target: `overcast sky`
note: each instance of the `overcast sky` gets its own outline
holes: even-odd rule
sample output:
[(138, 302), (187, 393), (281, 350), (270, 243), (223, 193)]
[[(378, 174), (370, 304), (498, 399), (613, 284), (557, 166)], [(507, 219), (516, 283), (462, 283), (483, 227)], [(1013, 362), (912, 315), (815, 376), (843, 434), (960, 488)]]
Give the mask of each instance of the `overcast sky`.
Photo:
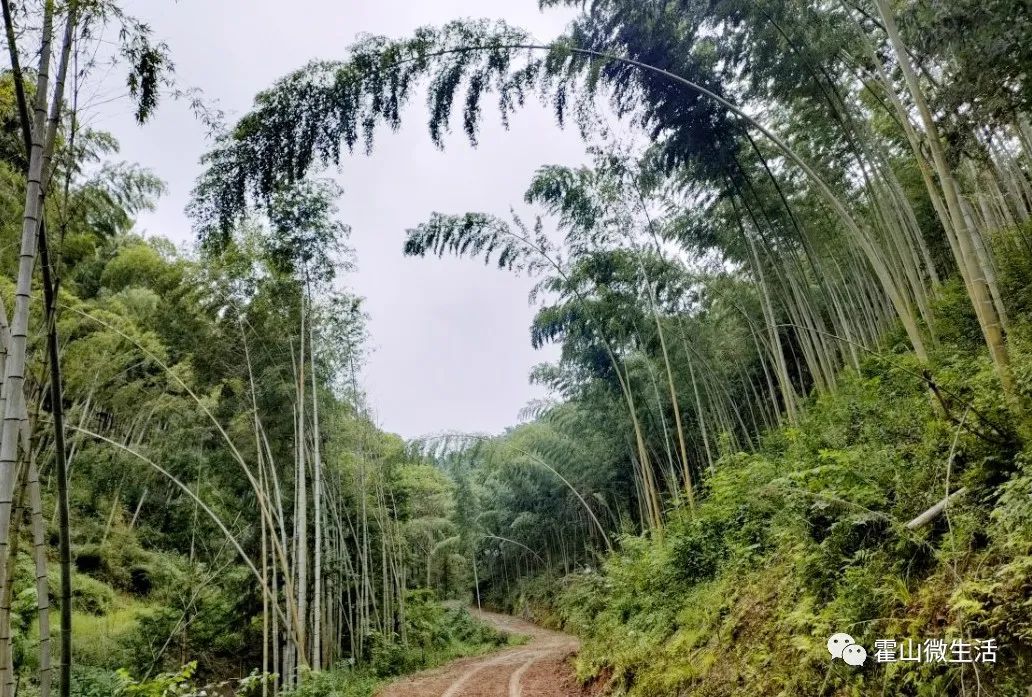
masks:
[[(506, 215), (511, 204), (518, 203), (535, 169), (542, 164), (579, 164), (586, 161), (584, 146), (575, 130), (559, 130), (548, 110), (534, 103), (515, 116), (507, 132), (490, 111), (476, 150), (465, 139), (459, 122), (443, 153), (428, 141), (424, 104), (416, 101), (400, 134), (383, 133), (372, 157), (356, 156), (345, 162), (340, 218), (352, 228), (359, 269), (344, 281), (366, 299), (372, 350), (363, 381), (379, 425), (406, 438), (446, 430), (498, 432), (517, 421), (518, 411), (531, 399), (545, 396), (542, 389), (528, 385), (528, 370), (536, 363), (555, 358), (555, 350), (535, 351), (530, 348), (528, 329), (533, 313), (526, 296), (532, 282), (472, 260), (403, 258), (401, 250), (405, 229), (426, 220), (433, 211), (456, 213), (474, 210)], [(539, 12), (535, 0), (223, 0), (126, 0), (125, 9), (151, 26), (157, 38), (168, 42), (180, 87), (196, 87), (219, 102), (231, 121), (248, 110), (256, 93), (311, 59), (337, 59), (360, 32), (403, 37), (419, 26), (467, 17), (502, 18), (546, 40), (560, 33), (573, 14), (566, 11)], [(122, 158), (148, 166), (168, 183), (168, 192), (154, 212), (140, 216), (140, 229), (186, 243), (193, 237), (183, 210), (207, 146), (204, 128), (195, 121), (186, 104), (166, 100), (153, 122), (137, 128), (124, 101), (94, 111), (91, 125), (113, 132), (122, 143)]]

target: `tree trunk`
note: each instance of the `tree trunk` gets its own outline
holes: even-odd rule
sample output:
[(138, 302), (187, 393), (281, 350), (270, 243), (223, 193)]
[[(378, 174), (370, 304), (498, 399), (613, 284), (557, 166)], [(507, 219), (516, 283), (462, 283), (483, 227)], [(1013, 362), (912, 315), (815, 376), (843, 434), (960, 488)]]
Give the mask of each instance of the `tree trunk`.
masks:
[(39, 678), (39, 697), (49, 697), (53, 676), (51, 651), (50, 608), (46, 542), (39, 480), (39, 476), (34, 457), (29, 461), (28, 484), (35, 569), (38, 617), (40, 637), (39, 653), (40, 657)]
[[(45, 149), (45, 134), (51, 48), (53, 29), (54, 0), (47, 0), (44, 8), (43, 35), (33, 112), (28, 172), (13, 315), (10, 325), (11, 340), (6, 359), (2, 396), (4, 409), (0, 429), (0, 569), (6, 568), (14, 489), (16, 464), (18, 453), (18, 432), (22, 414), (25, 409), (24, 378), (32, 279), (36, 257)], [(0, 670), (6, 670), (6, 665), (0, 665)]]
[(315, 368), (314, 349), (314, 321), (309, 318), (309, 334), (310, 376), (312, 393), (313, 431), (312, 435), (313, 449), (313, 478), (314, 534), (313, 595), (312, 669), (316, 671), (321, 670), (322, 660), (322, 470), (320, 447), (320, 436), (318, 405), (318, 393)]
[(958, 266), (967, 271), (969, 292), (987, 345), (1005, 393), (1013, 398), (1013, 382), (1010, 370), (1009, 357), (1000, 318), (992, 299), (982, 265), (978, 263), (971, 230), (961, 208), (956, 182), (950, 170), (932, 114), (899, 34), (893, 11), (887, 0), (874, 0), (908, 89), (922, 121), (928, 145), (944, 196), (948, 215), (953, 224), (959, 249)]

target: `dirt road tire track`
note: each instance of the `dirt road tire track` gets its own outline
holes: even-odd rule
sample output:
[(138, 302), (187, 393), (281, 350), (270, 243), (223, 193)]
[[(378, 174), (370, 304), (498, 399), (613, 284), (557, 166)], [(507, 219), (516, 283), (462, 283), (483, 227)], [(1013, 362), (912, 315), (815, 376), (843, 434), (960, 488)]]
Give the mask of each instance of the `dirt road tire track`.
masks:
[(576, 681), (570, 659), (579, 648), (577, 640), (569, 635), (544, 629), (510, 616), (474, 611), (477, 617), (501, 631), (531, 637), (528, 643), (483, 656), (458, 660), (441, 667), (402, 678), (381, 690), (377, 697), (581, 697), (582, 691)]

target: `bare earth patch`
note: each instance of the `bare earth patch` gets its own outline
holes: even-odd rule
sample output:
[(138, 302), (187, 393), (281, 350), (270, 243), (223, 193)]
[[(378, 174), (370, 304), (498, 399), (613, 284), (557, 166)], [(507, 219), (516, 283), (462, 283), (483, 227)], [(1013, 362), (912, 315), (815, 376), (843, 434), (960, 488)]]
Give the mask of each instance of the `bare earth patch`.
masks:
[(585, 692), (576, 680), (570, 660), (579, 648), (577, 640), (572, 636), (544, 629), (510, 616), (474, 611), (475, 616), (502, 631), (528, 636), (531, 641), (521, 646), (508, 648), (485, 656), (461, 659), (435, 669), (418, 673), (401, 679), (386, 686), (377, 697), (581, 697)]

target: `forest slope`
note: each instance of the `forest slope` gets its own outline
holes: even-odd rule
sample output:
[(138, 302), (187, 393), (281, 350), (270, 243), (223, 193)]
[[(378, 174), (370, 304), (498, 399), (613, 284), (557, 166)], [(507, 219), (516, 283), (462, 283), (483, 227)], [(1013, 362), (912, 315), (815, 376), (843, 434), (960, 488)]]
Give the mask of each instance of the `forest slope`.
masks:
[[(604, 676), (616, 692), (637, 695), (866, 695), (1025, 694), (1032, 657), (1032, 459), (1011, 428), (1016, 423), (999, 405), (988, 358), (978, 347), (972, 319), (962, 306), (944, 301), (936, 308), (946, 343), (935, 357), (933, 382), (907, 352), (868, 356), (860, 370), (843, 373), (835, 391), (810, 400), (798, 425), (767, 432), (757, 452), (728, 454), (719, 460), (694, 512), (682, 507), (673, 511), (662, 535), (621, 535), (616, 552), (569, 576), (546, 574), (509, 595), (507, 601), (580, 636), (584, 645), (577, 665), (581, 678)], [(875, 641), (915, 642), (995, 640), (1000, 650), (987, 661), (956, 662), (948, 647), (944, 658), (909, 662), (875, 660)], [(835, 632), (846, 632), (867, 649), (868, 661), (858, 669), (830, 659), (825, 642)], [(912, 529), (905, 523), (961, 487), (967, 491), (928, 524)], [(1031, 387), (1032, 361), (1023, 350), (1015, 364), (1023, 393)], [(1015, 346), (1027, 346), (1029, 328), (1024, 322), (1011, 338)], [(1022, 281), (1008, 288), (1016, 302), (1029, 297)]]

